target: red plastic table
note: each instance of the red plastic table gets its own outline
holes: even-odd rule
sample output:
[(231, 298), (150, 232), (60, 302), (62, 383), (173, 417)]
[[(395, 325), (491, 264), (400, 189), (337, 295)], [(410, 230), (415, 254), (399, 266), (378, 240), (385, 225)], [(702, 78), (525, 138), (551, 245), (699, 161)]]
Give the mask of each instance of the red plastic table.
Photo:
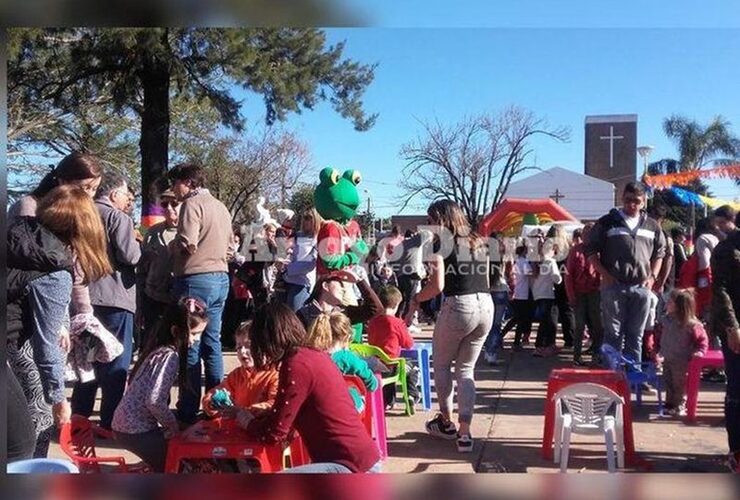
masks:
[(687, 410), (686, 423), (696, 422), (696, 415), (701, 372), (703, 368), (708, 367), (720, 368), (724, 366), (724, 360), (722, 350), (710, 350), (702, 357), (693, 358), (689, 363), (687, 381)]
[(553, 446), (555, 411), (554, 397), (556, 393), (565, 387), (578, 383), (593, 383), (605, 386), (612, 390), (623, 398), (625, 402), (623, 406), (624, 430), (625, 462), (631, 465), (646, 463), (637, 457), (634, 447), (634, 441), (632, 425), (631, 400), (629, 385), (624, 373), (608, 370), (570, 369), (553, 369), (550, 374), (545, 405), (545, 417), (542, 448), (542, 457), (548, 460), (553, 460)]
[(169, 441), (165, 469), (166, 473), (175, 473), (179, 472), (180, 461), (187, 458), (212, 459), (253, 459), (259, 461), (261, 468), (261, 472), (275, 472), (283, 470), (283, 447), (279, 445), (265, 445), (252, 441), (245, 431), (239, 427), (233, 419), (217, 419), (209, 421), (199, 421), (181, 434)]

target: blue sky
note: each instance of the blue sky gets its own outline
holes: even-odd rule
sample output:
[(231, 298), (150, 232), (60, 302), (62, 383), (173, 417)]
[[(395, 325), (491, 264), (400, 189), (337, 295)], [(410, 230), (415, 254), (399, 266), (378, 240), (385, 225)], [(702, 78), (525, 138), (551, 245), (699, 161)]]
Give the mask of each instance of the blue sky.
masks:
[(622, 0), (618, 2), (599, 0), (460, 0), (453, 2), (446, 0), (376, 0), (369, 2), (365, 0), (350, 0), (342, 3), (360, 14), (365, 21), (376, 26), (393, 27), (503, 27), (572, 28), (576, 27), (601, 28), (607, 27), (628, 28), (671, 28), (700, 27), (705, 28), (740, 27), (740, 3), (734, 0)]
[[(397, 212), (394, 200), (403, 163), (398, 154), (401, 145), (415, 138), (421, 129), (416, 119), (436, 118), (451, 123), (468, 115), (500, 109), (511, 104), (525, 106), (555, 125), (571, 127), (570, 144), (541, 140), (535, 143), (539, 168), (559, 166), (583, 173), (584, 116), (591, 114), (638, 113), (638, 143), (656, 146), (651, 159), (676, 156), (675, 146), (662, 134), (662, 119), (677, 112), (705, 123), (718, 113), (731, 120), (735, 132), (740, 135), (740, 64), (740, 29), (538, 29), (436, 28), (417, 29), (385, 28), (328, 29), (330, 42), (346, 41), (346, 56), (367, 63), (378, 63), (376, 77), (365, 96), (366, 110), (380, 114), (376, 126), (368, 132), (355, 132), (349, 122), (336, 115), (328, 104), (319, 105), (315, 111), (291, 116), (286, 126), (295, 129), (309, 144), (318, 167), (360, 168), (377, 213), (386, 217)], [(740, 195), (738, 188), (728, 181), (710, 182), (715, 197), (731, 198)], [(252, 124), (262, 119), (263, 111), (259, 98), (245, 96), (245, 112)], [(428, 204), (422, 199), (403, 213), (419, 213)]]

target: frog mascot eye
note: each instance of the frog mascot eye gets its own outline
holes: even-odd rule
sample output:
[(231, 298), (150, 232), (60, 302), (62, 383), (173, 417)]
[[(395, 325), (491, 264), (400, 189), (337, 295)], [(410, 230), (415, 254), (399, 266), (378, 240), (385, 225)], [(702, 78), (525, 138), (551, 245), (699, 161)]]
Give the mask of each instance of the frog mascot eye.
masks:
[(348, 170), (344, 172), (343, 177), (351, 182), (355, 185), (357, 185), (361, 182), (362, 178), (362, 177), (359, 171), (355, 170)]
[(338, 184), (340, 177), (339, 172), (335, 169), (328, 167), (321, 171), (319, 176), (321, 184), (328, 186), (332, 186)]

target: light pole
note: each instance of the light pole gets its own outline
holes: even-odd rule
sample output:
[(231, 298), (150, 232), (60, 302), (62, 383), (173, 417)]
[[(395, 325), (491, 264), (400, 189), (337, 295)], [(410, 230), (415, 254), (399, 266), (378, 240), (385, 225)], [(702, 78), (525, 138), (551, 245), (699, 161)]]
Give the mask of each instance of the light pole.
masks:
[(374, 243), (375, 239), (375, 231), (374, 218), (371, 211), (371, 194), (368, 189), (364, 189), (364, 192), (367, 196), (367, 207), (368, 217), (370, 218), (371, 228), (371, 238)]
[(638, 154), (643, 158), (644, 169), (643, 172), (643, 179), (647, 174), (648, 160), (651, 153), (654, 149), (654, 147), (649, 145), (639, 146), (637, 149)]

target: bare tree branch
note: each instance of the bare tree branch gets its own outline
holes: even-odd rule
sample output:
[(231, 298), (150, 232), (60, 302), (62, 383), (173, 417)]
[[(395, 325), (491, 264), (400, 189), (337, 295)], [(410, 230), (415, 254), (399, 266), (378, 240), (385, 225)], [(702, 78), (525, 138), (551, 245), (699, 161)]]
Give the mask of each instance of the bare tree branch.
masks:
[(400, 184), (402, 191), (402, 210), (408, 206), (412, 199), (420, 196), (430, 199), (450, 199), (459, 204), (472, 224), (476, 224), (481, 216), (491, 210), (502, 201), (512, 179), (524, 172), (537, 167), (527, 164), (526, 160), (533, 151), (530, 146), (531, 140), (537, 136), (549, 137), (559, 141), (568, 141), (570, 133), (566, 127), (551, 128), (544, 119), (538, 118), (529, 110), (513, 106), (497, 114), (489, 113), (466, 119), (447, 127), (437, 120), (421, 122), (423, 135), (401, 147), (400, 155), (406, 163)]

